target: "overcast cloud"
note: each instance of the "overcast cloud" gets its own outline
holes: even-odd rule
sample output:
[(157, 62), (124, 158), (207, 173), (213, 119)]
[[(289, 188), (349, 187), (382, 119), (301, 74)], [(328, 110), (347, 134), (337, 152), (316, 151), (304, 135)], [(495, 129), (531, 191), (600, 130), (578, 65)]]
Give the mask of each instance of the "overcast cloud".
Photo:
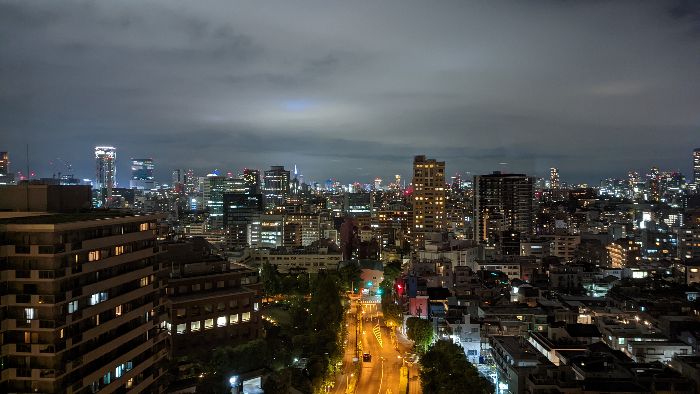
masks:
[(24, 167), (24, 144), (30, 144), (32, 167), (43, 177), (65, 169), (49, 164), (59, 158), (72, 163), (78, 177), (93, 177), (92, 146), (111, 144), (118, 148), (118, 181), (127, 182), (129, 157), (154, 157), (159, 178), (167, 183), (171, 169), (192, 167), (203, 173), (214, 168), (237, 171), (244, 167), (264, 168), (279, 164), (299, 167), (308, 180), (320, 181), (333, 176), (345, 182), (409, 174), (413, 154), (423, 154), (447, 161), (448, 173), (481, 173), (499, 169), (544, 176), (552, 165), (560, 168), (563, 180), (595, 182), (605, 176), (623, 176), (630, 169), (644, 170), (653, 165), (690, 174), (692, 148), (700, 146), (700, 9), (690, 1), (336, 1), (0, 1), (0, 150), (9, 150), (15, 171)]

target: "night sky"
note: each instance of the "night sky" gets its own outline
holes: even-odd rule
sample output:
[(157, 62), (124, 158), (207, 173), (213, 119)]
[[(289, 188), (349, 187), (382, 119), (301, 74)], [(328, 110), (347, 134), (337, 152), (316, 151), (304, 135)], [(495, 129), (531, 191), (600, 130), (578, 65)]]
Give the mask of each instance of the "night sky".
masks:
[(73, 163), (76, 177), (94, 177), (93, 146), (109, 144), (118, 148), (118, 182), (126, 184), (130, 157), (154, 157), (159, 179), (168, 183), (171, 169), (192, 167), (203, 174), (214, 168), (237, 171), (244, 167), (298, 166), (307, 180), (322, 181), (333, 176), (344, 182), (409, 175), (413, 154), (423, 154), (447, 161), (447, 174), (501, 170), (544, 176), (551, 166), (559, 167), (563, 181), (596, 183), (601, 177), (624, 176), (629, 169), (644, 171), (653, 165), (690, 174), (692, 148), (700, 146), (700, 2), (686, 1), (314, 1), (0, 1), (0, 150), (9, 150), (15, 171), (24, 167), (24, 144), (30, 144), (31, 167), (44, 177), (64, 169), (56, 158)]

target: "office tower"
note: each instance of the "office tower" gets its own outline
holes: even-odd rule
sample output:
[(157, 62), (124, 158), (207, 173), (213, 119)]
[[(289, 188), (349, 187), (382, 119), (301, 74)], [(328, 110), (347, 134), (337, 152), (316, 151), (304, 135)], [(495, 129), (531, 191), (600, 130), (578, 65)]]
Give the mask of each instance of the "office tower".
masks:
[(347, 216), (355, 217), (358, 216), (370, 216), (372, 212), (372, 194), (365, 192), (361, 192), (357, 193), (344, 193), (344, 211)]
[(477, 241), (485, 242), (489, 245), (494, 245), (499, 232), (511, 230), (519, 232), (521, 237), (527, 237), (533, 233), (533, 225), (534, 215), (533, 211), (534, 183), (533, 178), (522, 174), (506, 174), (496, 171), (491, 175), (474, 176), (474, 231)]
[(413, 170), (413, 208), (414, 238), (414, 248), (418, 249), (422, 247), (425, 233), (432, 232), (441, 232), (445, 227), (445, 198), (446, 194), (445, 187), (445, 162), (439, 162), (433, 159), (428, 159), (422, 155), (414, 157)]
[(550, 170), (550, 188), (553, 189), (559, 189), (560, 187), (560, 183), (559, 172), (557, 168), (552, 167)]
[(249, 234), (250, 238), (249, 243), (251, 247), (266, 248), (275, 248), (283, 245), (284, 220), (284, 215), (272, 215), (264, 214), (252, 220)]
[(320, 225), (320, 216), (317, 214), (296, 213), (292, 213), (285, 215), (285, 238), (288, 225), (300, 234), (299, 240), (301, 246), (307, 246), (317, 241), (321, 238)]
[(290, 172), (284, 169), (284, 166), (272, 166), (271, 169), (264, 172), (264, 201), (266, 209), (270, 209), (284, 204), (286, 198), (290, 192)]
[(10, 173), (10, 165), (9, 156), (8, 152), (0, 152), (0, 185), (8, 185), (14, 183), (14, 175)]
[(154, 176), (154, 166), (153, 159), (139, 159), (131, 158), (131, 171), (130, 188), (142, 190), (150, 190), (155, 187)]
[(105, 146), (95, 147), (96, 171), (95, 182), (94, 188), (100, 193), (104, 192), (103, 197), (111, 197), (112, 190), (116, 185), (116, 148)]
[(237, 249), (249, 246), (250, 232), (251, 223), (263, 212), (263, 200), (261, 194), (224, 193), (223, 198), (224, 205), (223, 218), (223, 225), (226, 232), (226, 242), (230, 249)]
[(261, 193), (261, 188), (260, 171), (256, 169), (251, 169), (245, 168), (241, 177), (248, 185), (250, 190), (250, 194), (257, 194)]
[(696, 148), (693, 152), (693, 182), (696, 188), (696, 190), (700, 191), (700, 148)]
[[(2, 288), (2, 323), (0, 335), (3, 341), (0, 382), (0, 392), (87, 393), (99, 391), (110, 392), (162, 392), (161, 379), (166, 371), (168, 339), (158, 271), (156, 239), (157, 215), (130, 216), (126, 214), (104, 212), (29, 216), (24, 212), (17, 212), (0, 220), (0, 236), (7, 244), (0, 249)], [(87, 193), (83, 203), (90, 204)]]
[(204, 206), (208, 211), (208, 230), (223, 230), (224, 226), (224, 222), (223, 218), (224, 212), (224, 193), (236, 193), (247, 194), (248, 190), (247, 184), (241, 179), (231, 178), (223, 176), (219, 176), (214, 174), (209, 174), (201, 180), (202, 185)]

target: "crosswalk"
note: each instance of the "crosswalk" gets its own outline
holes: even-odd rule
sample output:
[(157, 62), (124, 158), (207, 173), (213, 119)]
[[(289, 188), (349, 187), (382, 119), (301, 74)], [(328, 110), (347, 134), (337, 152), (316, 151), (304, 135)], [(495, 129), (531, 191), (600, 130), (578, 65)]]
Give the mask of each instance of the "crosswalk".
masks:
[(382, 346), (383, 348), (383, 343), (382, 339), (380, 326), (377, 324), (378, 325), (374, 326), (372, 330), (374, 335), (376, 338), (381, 348)]

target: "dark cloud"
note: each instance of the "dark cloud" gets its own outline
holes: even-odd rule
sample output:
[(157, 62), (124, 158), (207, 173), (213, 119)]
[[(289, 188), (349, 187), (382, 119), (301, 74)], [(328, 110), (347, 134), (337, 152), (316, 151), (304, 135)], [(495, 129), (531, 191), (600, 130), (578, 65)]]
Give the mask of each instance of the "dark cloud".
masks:
[(448, 161), (448, 172), (482, 173), (498, 169), (544, 175), (550, 166), (559, 166), (565, 181), (590, 181), (656, 165), (689, 172), (691, 150), (699, 145), (700, 70), (700, 7), (695, 1), (499, 1), (451, 1), (432, 3), (418, 1), (344, 2), (119, 1), (0, 2), (0, 150), (10, 150), (14, 163), (23, 163), (24, 144), (31, 144), (32, 166), (45, 176), (57, 171), (51, 164), (58, 157), (73, 163), (77, 176), (92, 177), (92, 146), (109, 143), (118, 147), (120, 181), (125, 182), (129, 157), (155, 157), (163, 181), (171, 169), (193, 167), (201, 171), (297, 164), (309, 180), (336, 177), (346, 182), (409, 174), (412, 155), (422, 153)]

